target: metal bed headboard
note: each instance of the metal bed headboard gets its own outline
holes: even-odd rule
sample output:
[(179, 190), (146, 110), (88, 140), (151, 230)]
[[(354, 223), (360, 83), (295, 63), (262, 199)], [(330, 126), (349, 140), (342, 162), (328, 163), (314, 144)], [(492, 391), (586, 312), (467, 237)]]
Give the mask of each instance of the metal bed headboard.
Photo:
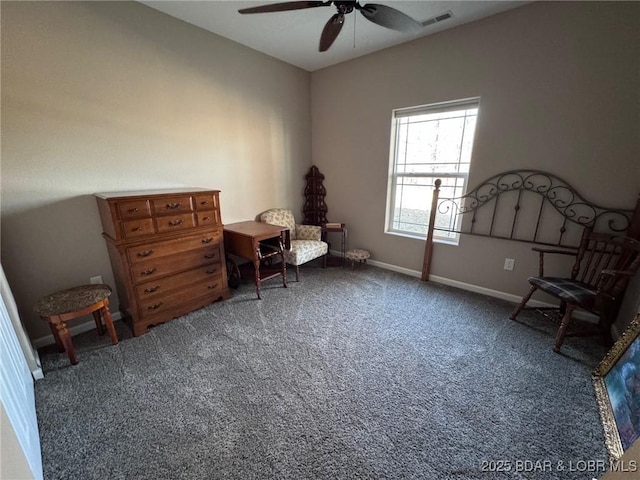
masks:
[(450, 198), (440, 198), (441, 179), (436, 180), (433, 194), (422, 275), (423, 280), (428, 280), (434, 233), (449, 236), (468, 234), (573, 249), (578, 247), (585, 228), (597, 231), (625, 234), (630, 228), (633, 219), (638, 217), (638, 210), (614, 208), (600, 206), (588, 201), (567, 182), (551, 173), (535, 170), (513, 170), (498, 174), (484, 181), (464, 195)]

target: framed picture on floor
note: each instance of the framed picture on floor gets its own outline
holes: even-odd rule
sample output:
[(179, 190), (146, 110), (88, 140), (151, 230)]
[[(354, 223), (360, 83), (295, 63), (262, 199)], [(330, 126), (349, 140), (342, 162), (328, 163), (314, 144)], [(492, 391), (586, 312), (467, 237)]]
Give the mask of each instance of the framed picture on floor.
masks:
[(594, 372), (593, 377), (596, 398), (604, 430), (605, 440), (610, 457), (614, 460), (618, 460), (640, 435), (640, 312), (630, 323), (620, 338), (609, 351)]

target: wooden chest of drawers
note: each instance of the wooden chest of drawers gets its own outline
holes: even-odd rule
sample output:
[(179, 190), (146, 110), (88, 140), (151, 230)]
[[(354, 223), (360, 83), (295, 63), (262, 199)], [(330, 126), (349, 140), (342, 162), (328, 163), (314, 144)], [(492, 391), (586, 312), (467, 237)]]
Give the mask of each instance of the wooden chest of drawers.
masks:
[(219, 191), (202, 189), (172, 189), (130, 192), (96, 193), (96, 197), (119, 296), (121, 312), (131, 324), (134, 335), (143, 334), (151, 327), (204, 306), (217, 300), (229, 298), (221, 216), (219, 204)]

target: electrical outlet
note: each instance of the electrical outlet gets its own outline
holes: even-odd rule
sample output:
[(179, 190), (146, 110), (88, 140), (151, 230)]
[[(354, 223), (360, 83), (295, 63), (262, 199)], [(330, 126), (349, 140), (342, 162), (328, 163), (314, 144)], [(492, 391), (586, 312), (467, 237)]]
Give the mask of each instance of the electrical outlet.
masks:
[(515, 260), (516, 259), (506, 258), (505, 257), (504, 268), (505, 270), (512, 271), (514, 270)]
[(101, 275), (99, 275), (90, 278), (90, 283), (93, 284), (104, 284), (103, 279)]

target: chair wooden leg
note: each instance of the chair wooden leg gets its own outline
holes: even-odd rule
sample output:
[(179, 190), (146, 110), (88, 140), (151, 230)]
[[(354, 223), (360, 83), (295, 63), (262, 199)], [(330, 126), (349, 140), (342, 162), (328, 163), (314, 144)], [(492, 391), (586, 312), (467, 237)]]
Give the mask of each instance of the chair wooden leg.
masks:
[(559, 353), (561, 347), (564, 341), (566, 334), (567, 329), (572, 319), (572, 314), (576, 307), (576, 305), (568, 304), (564, 315), (562, 318), (560, 326), (556, 335), (554, 349), (553, 347), (554, 352)]
[(283, 259), (282, 265), (281, 268), (281, 273), (283, 286), (284, 288), (288, 288), (287, 285), (287, 271), (286, 264)]
[(64, 321), (62, 321), (55, 317), (50, 317), (52, 325), (56, 330), (57, 335), (60, 339), (69, 358), (71, 364), (74, 365), (78, 364), (78, 358), (75, 352), (72, 342), (70, 334)]
[(613, 342), (611, 334), (611, 325), (615, 322), (617, 313), (619, 309), (619, 302), (604, 302), (600, 309), (599, 323), (598, 324), (602, 336), (605, 343), (610, 344)]
[(561, 301), (560, 304), (559, 311), (560, 315), (564, 316), (565, 313), (567, 308), (567, 302), (565, 301)]
[(524, 296), (520, 304), (516, 307), (512, 313), (509, 318), (513, 320), (515, 320), (517, 316), (524, 308), (526, 304), (530, 299), (533, 294), (537, 289), (539, 287), (533, 286), (532, 286), (530, 290), (526, 296)]
[(102, 314), (107, 330), (108, 331), (113, 345), (118, 344), (118, 339), (117, 335), (109, 308), (109, 304), (108, 299), (105, 299), (104, 306), (99, 313), (99, 315)]
[(104, 333), (104, 331), (101, 317), (100, 312), (101, 311), (97, 310), (93, 312), (92, 313), (96, 326), (97, 331), (99, 336), (102, 336)]
[(295, 265), (296, 282), (299, 282), (299, 265)]
[[(57, 329), (53, 323), (49, 322), (49, 326), (54, 338), (57, 347), (59, 352), (64, 352), (65, 350), (64, 344), (63, 344)], [(47, 321), (49, 321), (48, 318)]]

